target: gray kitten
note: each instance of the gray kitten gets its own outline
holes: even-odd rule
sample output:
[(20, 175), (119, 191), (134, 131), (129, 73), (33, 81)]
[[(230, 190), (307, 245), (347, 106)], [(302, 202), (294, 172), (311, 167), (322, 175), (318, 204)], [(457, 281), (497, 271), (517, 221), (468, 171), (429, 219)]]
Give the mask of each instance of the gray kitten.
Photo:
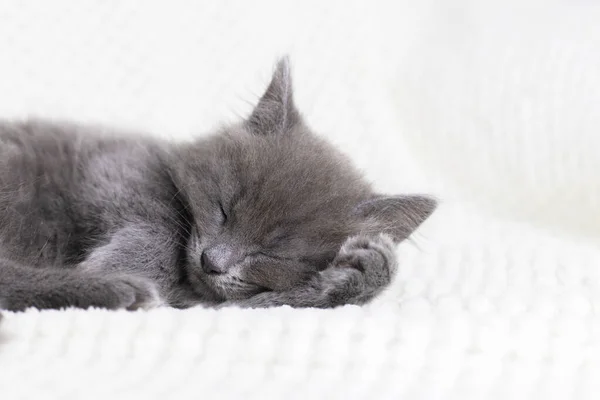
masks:
[(235, 305), (245, 307), (288, 305), (295, 307), (332, 307), (348, 303), (361, 304), (372, 298), (390, 283), (396, 264), (393, 244), (406, 238), (435, 210), (436, 202), (424, 196), (377, 196), (344, 156), (322, 140), (312, 134), (294, 105), (287, 59), (279, 62), (269, 87), (247, 120), (224, 128), (212, 136), (181, 145), (155, 139), (120, 135), (94, 128), (44, 122), (0, 123), (0, 303), (4, 309), (90, 307), (138, 309), (163, 304), (175, 307)]

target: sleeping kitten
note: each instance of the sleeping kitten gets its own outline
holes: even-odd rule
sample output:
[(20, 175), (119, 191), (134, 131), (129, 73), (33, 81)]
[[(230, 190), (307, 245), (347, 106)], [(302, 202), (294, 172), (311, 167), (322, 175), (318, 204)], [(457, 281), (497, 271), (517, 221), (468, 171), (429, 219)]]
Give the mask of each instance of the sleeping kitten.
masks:
[(81, 126), (35, 121), (20, 123), (0, 123), (0, 303), (5, 309), (91, 307), (138, 309), (162, 304), (175, 307), (235, 305), (245, 307), (288, 305), (295, 307), (332, 307), (348, 303), (361, 304), (371, 299), (389, 283), (396, 267), (393, 244), (406, 238), (434, 211), (435, 201), (423, 196), (386, 196), (375, 194), (344, 156), (312, 134), (294, 105), (287, 59), (279, 62), (268, 88), (247, 120), (224, 128), (212, 136), (181, 145), (148, 138), (126, 136)]

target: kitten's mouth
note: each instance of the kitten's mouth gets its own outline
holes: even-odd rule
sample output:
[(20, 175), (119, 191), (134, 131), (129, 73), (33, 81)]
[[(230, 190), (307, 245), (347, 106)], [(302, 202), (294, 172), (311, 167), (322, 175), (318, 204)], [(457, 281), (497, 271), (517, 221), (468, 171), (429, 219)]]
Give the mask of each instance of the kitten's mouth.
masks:
[(223, 297), (229, 300), (241, 299), (245, 299), (266, 291), (270, 291), (270, 288), (263, 287), (230, 274), (208, 274), (200, 270), (196, 270), (195, 274), (197, 278), (206, 284)]

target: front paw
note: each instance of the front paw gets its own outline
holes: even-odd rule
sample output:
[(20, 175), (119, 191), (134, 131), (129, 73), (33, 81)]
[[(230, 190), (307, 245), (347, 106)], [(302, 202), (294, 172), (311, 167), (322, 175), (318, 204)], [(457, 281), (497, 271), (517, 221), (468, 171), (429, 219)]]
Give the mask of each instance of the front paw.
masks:
[(138, 277), (124, 275), (112, 277), (102, 283), (104, 284), (106, 300), (103, 306), (110, 309), (125, 309), (129, 310), (148, 309), (160, 306), (162, 304), (157, 286), (151, 281), (147, 279)]
[(370, 236), (360, 235), (349, 238), (342, 246), (336, 257), (328, 268), (321, 273), (327, 296), (336, 305), (349, 303), (362, 304), (370, 300), (389, 285), (397, 269), (397, 263), (392, 239), (384, 234), (376, 236)]

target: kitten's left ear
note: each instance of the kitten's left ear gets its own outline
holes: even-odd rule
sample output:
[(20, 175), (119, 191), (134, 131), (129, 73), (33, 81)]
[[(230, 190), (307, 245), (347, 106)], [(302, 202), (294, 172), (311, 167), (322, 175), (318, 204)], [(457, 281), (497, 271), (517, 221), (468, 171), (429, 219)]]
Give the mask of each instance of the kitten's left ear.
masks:
[(409, 237), (433, 212), (437, 206), (437, 201), (429, 197), (417, 195), (410, 195), (408, 196), (377, 196), (358, 205), (356, 209), (357, 214), (363, 219), (365, 225), (364, 231), (370, 233), (385, 233), (391, 236), (395, 242), (399, 242)]
[(291, 130), (296, 124), (300, 122), (300, 115), (294, 104), (291, 77), (289, 63), (289, 59), (285, 57), (278, 62), (270, 83), (268, 87), (250, 116), (246, 121), (246, 125), (251, 132), (258, 135), (276, 135), (283, 134)]

